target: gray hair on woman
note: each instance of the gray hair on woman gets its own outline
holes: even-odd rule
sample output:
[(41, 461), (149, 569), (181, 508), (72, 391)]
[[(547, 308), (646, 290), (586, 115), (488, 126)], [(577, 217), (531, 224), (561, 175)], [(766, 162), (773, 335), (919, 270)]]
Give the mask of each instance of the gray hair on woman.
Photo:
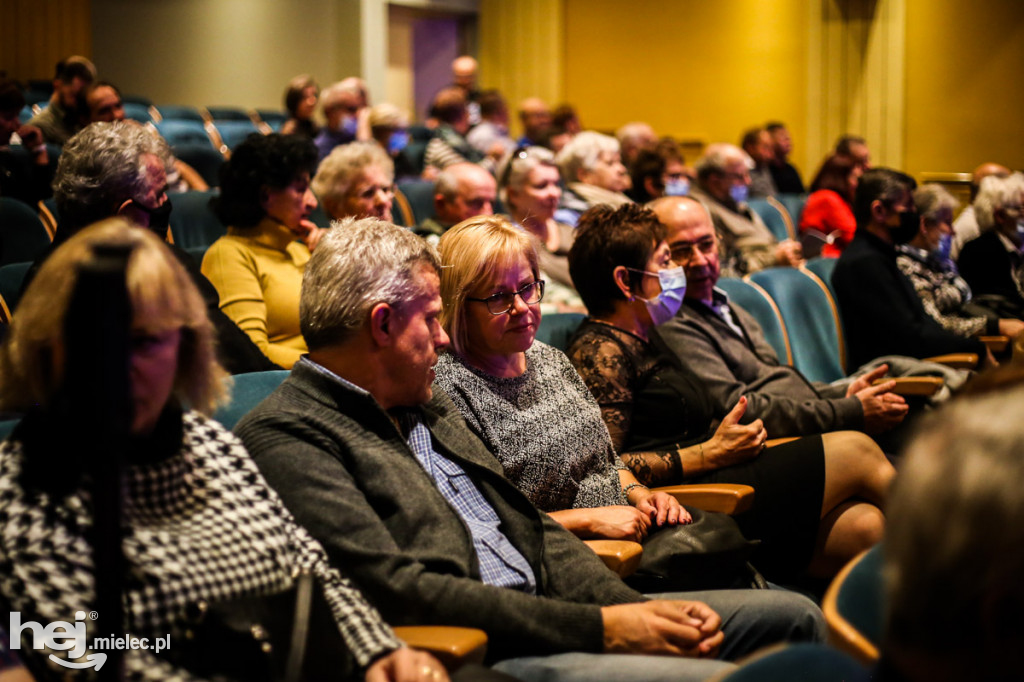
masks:
[(465, 328), (466, 297), (480, 282), (512, 267), (521, 257), (525, 256), (535, 279), (539, 279), (538, 256), (532, 240), (526, 232), (514, 226), (504, 216), (482, 215), (464, 221), (445, 232), (439, 243), (439, 250), (445, 266), (441, 276), (441, 294), (443, 305), (440, 321), (457, 353), (465, 354), (468, 343)]
[(425, 266), (439, 272), (440, 264), (437, 254), (431, 246), (408, 230), (376, 218), (348, 218), (332, 223), (331, 228), (319, 243), (306, 267), (303, 277), (299, 310), (301, 330), (310, 351), (345, 343), (362, 329), (373, 306), (382, 302), (400, 308), (422, 293), (420, 269)]
[(579, 181), (578, 175), (580, 170), (593, 170), (597, 164), (601, 154), (612, 153), (619, 153), (620, 149), (619, 142), (613, 137), (593, 131), (584, 131), (575, 136), (559, 153), (555, 160), (559, 167), (564, 181), (570, 183)]
[(166, 142), (133, 122), (93, 122), (71, 138), (63, 149), (58, 162), (54, 183), (54, 195), (61, 218), (62, 232), (68, 233), (116, 213), (118, 206), (128, 198), (138, 199), (144, 196), (149, 186), (144, 155), (156, 156), (168, 171), (172, 169), (171, 155)]
[(532, 146), (515, 151), (507, 160), (498, 176), (501, 180), (500, 195), (502, 202), (508, 205), (508, 197), (507, 188), (511, 187), (518, 190), (527, 184), (529, 174), (536, 168), (540, 166), (549, 166), (557, 169), (554, 153), (544, 147)]
[(1004, 207), (1013, 205), (1020, 206), (1024, 192), (1024, 174), (1016, 172), (1007, 177), (989, 176), (982, 180), (978, 194), (973, 204), (979, 230), (983, 233), (995, 227), (995, 213)]
[(394, 179), (394, 163), (388, 155), (377, 143), (360, 141), (338, 146), (322, 161), (311, 183), (312, 189), (324, 204), (325, 209), (329, 215), (333, 214), (331, 207), (335, 206), (344, 199), (359, 176), (369, 167), (377, 167), (383, 171), (390, 183)]
[(959, 205), (959, 201), (941, 185), (936, 183), (929, 183), (921, 186), (914, 192), (913, 199), (918, 212), (926, 221), (937, 222), (941, 213), (948, 211), (951, 215)]

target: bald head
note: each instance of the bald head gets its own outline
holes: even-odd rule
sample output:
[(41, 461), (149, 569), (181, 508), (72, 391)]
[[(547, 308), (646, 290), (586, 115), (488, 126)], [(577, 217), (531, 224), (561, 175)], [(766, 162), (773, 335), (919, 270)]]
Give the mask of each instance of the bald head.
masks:
[(451, 64), (454, 84), (463, 89), (468, 91), (473, 89), (476, 81), (478, 65), (477, 61), (471, 56), (466, 55), (455, 58)]
[(475, 216), (493, 214), (493, 205), (497, 194), (496, 182), (491, 173), (474, 163), (458, 163), (448, 167), (439, 174), (435, 186), (435, 213), (438, 221), (444, 225), (453, 225)]
[(687, 281), (686, 299), (711, 302), (712, 293), (720, 274), (717, 239), (709, 213), (701, 203), (692, 197), (661, 197), (647, 205), (666, 229), (666, 240), (670, 248), (673, 260), (684, 267)]
[(1010, 169), (1000, 164), (992, 162), (986, 162), (975, 168), (972, 174), (972, 196), (976, 195), (978, 189), (983, 179), (992, 176), (1003, 178), (1009, 177), (1011, 173)]

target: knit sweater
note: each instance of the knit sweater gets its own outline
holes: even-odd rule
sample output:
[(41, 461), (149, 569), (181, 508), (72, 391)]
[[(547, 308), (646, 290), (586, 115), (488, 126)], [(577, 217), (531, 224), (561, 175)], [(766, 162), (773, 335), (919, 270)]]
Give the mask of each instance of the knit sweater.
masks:
[(297, 518), (324, 546), (333, 564), (345, 566), (348, 574), (391, 623), (405, 625), (431, 624), (476, 627), (487, 632), (489, 660), (572, 651), (600, 652), (603, 645), (602, 605), (643, 601), (645, 597), (625, 586), (580, 540), (538, 510), (502, 474), (500, 464), (468, 427), (451, 401), (440, 391), (418, 409), (433, 438), (436, 451), (462, 467), (501, 518), (501, 530), (528, 561), (536, 576), (537, 594), (482, 584), (470, 533), (413, 454), (392, 419), (367, 392), (349, 388), (305, 361), (297, 363), (288, 379), (235, 427), (265, 476)]
[(615, 453), (598, 405), (564, 354), (542, 342), (536, 342), (526, 351), (527, 371), (520, 376), (512, 378), (494, 377), (468, 365), (461, 357), (451, 352), (442, 354), (436, 366), (437, 379), (435, 384), (446, 392), (462, 413), (471, 428), (500, 460), (507, 478), (523, 491), (538, 508), (545, 511), (625, 504), (617, 469), (625, 467)]
[[(261, 476), (238, 439), (217, 423), (197, 413), (184, 414), (179, 452), (161, 460), (126, 467), (124, 521), (126, 528), (123, 547), (128, 573), (125, 586), (127, 632), (139, 637), (171, 636), (172, 647), (188, 625), (188, 611), (201, 600), (213, 601), (280, 592), (291, 587), (293, 569), (311, 569), (321, 584), (346, 644), (360, 666), (401, 645), (390, 629), (362, 596), (336, 569), (329, 567), (322, 548), (294, 520)], [(24, 453), (19, 431), (0, 445), (0, 594), (25, 622), (73, 621), (75, 611), (90, 611), (95, 598), (92, 550), (86, 538), (92, 523), (90, 494), (80, 488), (61, 498), (22, 487)], [(125, 651), (126, 669), (134, 679), (185, 679), (190, 676), (143, 650)], [(34, 651), (30, 631), (23, 638), (22, 653), (35, 655), (55, 672), (66, 674), (71, 671), (45, 661), (47, 653), (66, 658), (68, 651)], [(86, 619), (88, 643), (93, 641), (95, 624)]]

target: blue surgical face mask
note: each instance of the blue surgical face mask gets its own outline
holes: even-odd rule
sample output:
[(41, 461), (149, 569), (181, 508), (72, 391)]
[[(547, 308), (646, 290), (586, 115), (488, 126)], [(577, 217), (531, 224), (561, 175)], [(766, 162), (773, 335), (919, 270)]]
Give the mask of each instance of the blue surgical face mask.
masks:
[(354, 116), (346, 116), (343, 120), (341, 130), (348, 135), (355, 136), (358, 128), (358, 119)]
[(409, 139), (408, 131), (403, 130), (400, 130), (392, 132), (388, 141), (388, 152), (393, 155), (398, 153), (407, 146)]
[[(682, 306), (686, 289), (686, 280), (684, 268), (679, 266), (674, 268), (662, 270), (656, 273), (661, 287), (661, 291), (658, 296), (652, 299), (637, 297), (644, 302), (652, 321), (656, 325), (662, 324), (673, 318)], [(654, 276), (655, 273), (626, 268), (635, 272), (642, 272), (646, 275)]]
[(737, 203), (737, 204), (746, 202), (749, 195), (749, 186), (743, 183), (732, 185), (729, 190), (729, 194), (733, 201)]
[(950, 258), (952, 243), (952, 234), (947, 233), (940, 236), (938, 247), (932, 251), (932, 255), (941, 262), (947, 262)]
[(689, 180), (685, 178), (671, 178), (665, 183), (664, 192), (666, 196), (687, 196), (690, 188)]

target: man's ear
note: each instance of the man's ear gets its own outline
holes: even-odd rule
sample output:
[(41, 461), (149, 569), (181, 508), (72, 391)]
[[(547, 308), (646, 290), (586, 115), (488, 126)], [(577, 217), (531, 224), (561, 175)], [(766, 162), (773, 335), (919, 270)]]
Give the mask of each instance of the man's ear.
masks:
[(387, 303), (382, 302), (374, 305), (370, 312), (369, 320), (371, 336), (376, 344), (381, 347), (388, 347), (392, 345), (394, 341), (393, 332), (395, 313), (394, 309)]
[(631, 301), (635, 298), (631, 291), (629, 273), (627, 269), (623, 266), (616, 266), (612, 273), (616, 285), (627, 299), (627, 300)]
[(654, 177), (648, 176), (643, 179), (644, 190), (646, 191), (648, 195), (653, 197), (664, 191), (664, 187), (659, 187)]
[(888, 211), (882, 201), (876, 199), (871, 204), (870, 208), (872, 221), (878, 224), (884, 224), (886, 223)]

